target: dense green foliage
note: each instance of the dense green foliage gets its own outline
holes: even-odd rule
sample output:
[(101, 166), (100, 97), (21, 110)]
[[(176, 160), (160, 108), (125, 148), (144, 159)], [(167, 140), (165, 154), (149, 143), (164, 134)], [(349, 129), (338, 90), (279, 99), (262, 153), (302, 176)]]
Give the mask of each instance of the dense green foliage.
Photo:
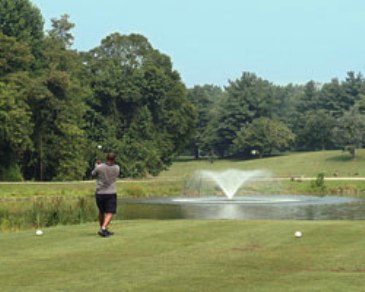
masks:
[[(140, 176), (149, 173), (155, 175), (171, 163), (172, 156), (177, 153), (188, 143), (194, 119), (194, 113), (191, 106), (186, 97), (186, 90), (177, 72), (172, 69), (172, 64), (169, 58), (151, 47), (147, 39), (140, 35), (133, 34), (126, 36), (115, 33), (102, 40), (101, 45), (85, 55), (85, 63), (94, 96), (89, 101), (90, 106), (88, 122), (90, 126), (88, 130), (90, 140), (95, 141), (103, 145), (113, 145), (113, 148), (119, 150), (122, 163), (123, 175), (128, 176)], [(98, 131), (98, 136), (95, 136), (95, 127)], [(98, 120), (103, 120), (101, 124), (96, 124)]]
[(51, 20), (52, 28), (45, 34), (43, 30), (43, 19), (39, 9), (31, 4), (29, 0), (0, 0), (0, 180), (78, 180), (90, 177), (90, 172), (96, 158), (103, 158), (105, 152), (113, 150), (117, 153), (122, 177), (140, 177), (158, 174), (169, 167), (173, 158), (184, 152), (194, 155), (197, 159), (203, 156), (237, 157), (268, 156), (281, 151), (296, 150), (345, 149), (355, 158), (355, 148), (361, 148), (364, 142), (365, 82), (361, 74), (349, 73), (343, 82), (335, 78), (329, 82), (321, 85), (311, 81), (304, 85), (278, 86), (249, 72), (243, 72), (240, 78), (229, 81), (225, 89), (212, 85), (200, 85), (187, 89), (172, 64), (170, 57), (153, 48), (147, 38), (138, 34), (122, 35), (116, 31), (102, 39), (99, 46), (83, 53), (72, 49), (74, 38), (71, 32), (75, 25), (66, 14)]
[[(125, 35), (114, 33), (102, 40), (99, 46), (87, 52), (77, 52), (71, 48), (74, 39), (71, 30), (75, 25), (69, 21), (68, 15), (64, 15), (57, 19), (52, 19), (52, 29), (44, 36), (43, 31), (43, 20), (38, 9), (30, 4), (29, 0), (15, 1), (1, 0), (0, 29), (0, 155), (0, 180), (19, 180), (23, 179), (48, 180), (79, 180), (88, 177), (97, 155), (104, 156), (106, 151), (115, 151), (118, 155), (118, 162), (122, 167), (122, 176), (143, 176), (149, 174), (156, 175), (169, 166), (173, 157), (179, 153), (189, 143), (195, 118), (195, 113), (187, 98), (187, 91), (177, 72), (173, 70), (170, 58), (152, 47), (146, 38), (137, 34)], [(97, 145), (102, 145), (103, 149), (98, 152)]]
[[(208, 102), (202, 102), (202, 91), (204, 87), (195, 87), (189, 90), (189, 99), (195, 101), (194, 105), (199, 113), (197, 125), (205, 125), (205, 130), (200, 130), (194, 139), (205, 142), (198, 145), (207, 153), (215, 153), (222, 157), (229, 156), (236, 156), (251, 157), (253, 152), (269, 155), (275, 152), (289, 149), (306, 151), (330, 149), (348, 149), (354, 158), (356, 148), (361, 148), (365, 141), (364, 132), (365, 113), (364, 109), (365, 87), (365, 80), (360, 73), (356, 75), (352, 72), (348, 72), (346, 79), (341, 82), (337, 79), (321, 85), (311, 81), (304, 85), (297, 85), (277, 86), (250, 73), (244, 72), (239, 80), (231, 81), (219, 97), (214, 100), (215, 94), (203, 98)], [(206, 122), (207, 115), (211, 119)]]
[(289, 146), (292, 141), (294, 141), (294, 136), (290, 130), (283, 122), (276, 120), (263, 117), (254, 120), (250, 123), (243, 126), (237, 134), (237, 137), (233, 141), (237, 151), (241, 150), (250, 149), (252, 154), (261, 156), (265, 154), (270, 154), (273, 149), (281, 149)]

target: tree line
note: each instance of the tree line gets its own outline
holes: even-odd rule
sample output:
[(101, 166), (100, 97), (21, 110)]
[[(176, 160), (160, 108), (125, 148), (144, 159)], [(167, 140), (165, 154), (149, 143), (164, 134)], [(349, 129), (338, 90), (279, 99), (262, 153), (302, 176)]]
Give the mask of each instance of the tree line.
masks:
[(191, 144), (196, 158), (202, 155), (208, 155), (243, 157), (270, 155), (279, 151), (307, 151), (341, 149), (348, 151), (354, 157), (356, 148), (361, 148), (365, 140), (365, 81), (361, 73), (348, 72), (344, 81), (339, 81), (336, 77), (326, 84), (321, 84), (311, 81), (303, 85), (293, 85), (279, 86), (261, 78), (252, 73), (244, 72), (239, 79), (232, 81), (223, 89), (213, 85), (196, 86), (188, 91), (188, 97), (197, 109), (196, 133)]
[(192, 153), (197, 159), (203, 155), (225, 157), (229, 156), (242, 157), (270, 155), (276, 151), (289, 150), (307, 150), (348, 148), (354, 156), (354, 149), (362, 145), (364, 129), (364, 100), (365, 84), (362, 75), (349, 72), (345, 81), (334, 79), (329, 83), (320, 85), (312, 81), (304, 85), (278, 86), (251, 73), (245, 72), (236, 80), (232, 81), (224, 88), (212, 85), (204, 85), (186, 88), (178, 72), (174, 69), (170, 57), (154, 48), (144, 35), (113, 33), (102, 39), (99, 46), (85, 52), (72, 49), (74, 38), (71, 32), (75, 25), (66, 14), (51, 20), (52, 28), (44, 33), (44, 22), (39, 9), (26, 0), (0, 0), (0, 180), (78, 180), (88, 178), (96, 158), (106, 151), (116, 151), (122, 177), (131, 177), (155, 175), (168, 168), (174, 158), (181, 153)]

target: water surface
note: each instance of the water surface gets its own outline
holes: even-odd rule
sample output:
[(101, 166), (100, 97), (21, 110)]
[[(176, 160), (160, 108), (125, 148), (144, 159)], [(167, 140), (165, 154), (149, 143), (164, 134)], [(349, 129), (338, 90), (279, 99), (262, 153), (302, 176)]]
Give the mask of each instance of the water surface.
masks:
[(281, 195), (275, 196), (259, 196), (249, 196), (235, 197), (231, 200), (221, 197), (213, 197), (191, 198), (184, 197), (174, 198), (127, 199), (120, 199), (119, 212), (120, 219), (222, 219), (245, 220), (261, 219), (302, 220), (365, 220), (365, 200), (361, 199), (329, 196), (322, 197), (310, 196), (285, 196)]

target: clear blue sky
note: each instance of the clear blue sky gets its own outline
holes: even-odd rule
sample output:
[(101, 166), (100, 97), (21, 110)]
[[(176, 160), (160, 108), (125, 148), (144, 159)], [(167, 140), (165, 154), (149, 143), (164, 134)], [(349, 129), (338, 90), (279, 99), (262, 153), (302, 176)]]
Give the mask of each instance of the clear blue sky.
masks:
[(50, 19), (67, 13), (76, 26), (73, 31), (75, 38), (74, 49), (86, 51), (99, 45), (102, 39), (113, 32), (118, 32), (122, 34), (139, 33), (148, 38), (154, 48), (170, 56), (176, 69), (187, 86), (210, 84), (221, 86), (228, 85), (228, 80), (237, 80), (244, 71), (252, 72), (260, 77), (281, 85), (290, 83), (303, 84), (310, 80), (321, 82), (328, 82), (334, 77), (344, 80), (347, 71), (353, 71), (365, 74), (365, 1), (361, 0), (31, 0), (41, 11), (46, 23), (45, 29), (50, 28)]

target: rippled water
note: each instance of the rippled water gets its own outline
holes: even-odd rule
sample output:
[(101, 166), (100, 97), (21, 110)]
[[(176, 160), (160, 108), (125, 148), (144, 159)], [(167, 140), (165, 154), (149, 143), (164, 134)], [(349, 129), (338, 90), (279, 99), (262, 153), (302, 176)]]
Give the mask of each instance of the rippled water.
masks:
[(235, 219), (242, 220), (263, 219), (326, 220), (361, 220), (365, 219), (365, 200), (359, 199), (329, 196), (322, 197), (310, 196), (285, 196), (281, 195), (273, 196), (255, 196), (245, 196), (228, 199), (221, 197), (212, 197), (190, 198), (184, 197), (176, 198), (134, 199), (120, 199), (119, 214), (123, 219)]

